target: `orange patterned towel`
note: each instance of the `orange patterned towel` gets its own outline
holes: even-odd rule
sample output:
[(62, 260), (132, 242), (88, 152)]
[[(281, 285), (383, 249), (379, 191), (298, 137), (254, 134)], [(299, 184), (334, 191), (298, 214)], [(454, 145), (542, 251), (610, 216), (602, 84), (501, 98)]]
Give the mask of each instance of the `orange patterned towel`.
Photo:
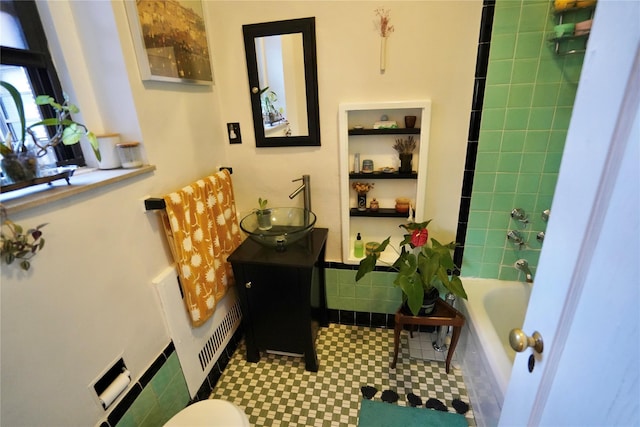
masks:
[(213, 313), (217, 303), (225, 294), (229, 286), (234, 284), (232, 268), (226, 259), (238, 246), (242, 240), (237, 218), (231, 178), (227, 170), (223, 170), (211, 176), (201, 179), (182, 189), (165, 196), (167, 219), (163, 221), (174, 259), (177, 264), (187, 310), (193, 326), (201, 326)]

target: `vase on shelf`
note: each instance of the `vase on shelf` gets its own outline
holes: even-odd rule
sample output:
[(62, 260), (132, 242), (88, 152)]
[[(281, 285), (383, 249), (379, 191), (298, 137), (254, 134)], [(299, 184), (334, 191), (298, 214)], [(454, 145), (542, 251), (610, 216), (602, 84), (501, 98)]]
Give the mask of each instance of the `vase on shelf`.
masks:
[(357, 211), (367, 211), (366, 202), (366, 196), (368, 192), (374, 187), (374, 183), (353, 182), (352, 187), (356, 191), (357, 195)]
[(414, 128), (416, 123), (417, 116), (405, 116), (404, 119), (406, 128)]
[(366, 207), (367, 193), (365, 192), (358, 192), (357, 195), (357, 207), (358, 211), (366, 211)]
[(411, 153), (401, 153), (400, 155), (399, 153), (400, 162), (399, 173), (411, 173), (412, 171), (412, 160), (413, 154)]

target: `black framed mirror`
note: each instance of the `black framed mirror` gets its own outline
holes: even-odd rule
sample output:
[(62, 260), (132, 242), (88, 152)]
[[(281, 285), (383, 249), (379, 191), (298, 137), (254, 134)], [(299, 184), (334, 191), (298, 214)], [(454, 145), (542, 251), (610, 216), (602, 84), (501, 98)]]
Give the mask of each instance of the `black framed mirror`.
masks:
[(320, 146), (318, 92), (315, 29), (315, 17), (307, 18), (243, 25), (243, 30), (254, 128), (257, 147), (308, 146)]

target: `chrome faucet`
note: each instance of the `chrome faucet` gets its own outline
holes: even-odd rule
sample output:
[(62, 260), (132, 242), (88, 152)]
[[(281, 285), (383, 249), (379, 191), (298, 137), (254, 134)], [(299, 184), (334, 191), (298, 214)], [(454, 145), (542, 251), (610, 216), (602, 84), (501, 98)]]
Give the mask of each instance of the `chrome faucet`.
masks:
[(528, 261), (524, 259), (520, 259), (516, 261), (515, 266), (516, 269), (525, 273), (526, 281), (528, 283), (533, 283), (533, 277), (531, 272), (529, 268)]
[(301, 181), (303, 183), (293, 192), (289, 196), (290, 200), (297, 196), (301, 192), (304, 190), (303, 198), (304, 196), (304, 209), (311, 212), (311, 204), (310, 181), (310, 175), (304, 175), (300, 178), (292, 180), (292, 182)]
[(525, 247), (526, 243), (524, 240), (524, 237), (520, 231), (516, 230), (510, 230), (507, 234), (507, 238), (516, 245), (517, 245), (519, 250), (521, 250), (524, 245)]

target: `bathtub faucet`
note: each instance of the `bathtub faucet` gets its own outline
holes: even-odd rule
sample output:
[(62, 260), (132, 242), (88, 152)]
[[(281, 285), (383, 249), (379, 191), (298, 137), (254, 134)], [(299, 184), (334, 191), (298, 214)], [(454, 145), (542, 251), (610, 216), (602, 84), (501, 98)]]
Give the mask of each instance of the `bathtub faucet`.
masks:
[(516, 261), (515, 266), (516, 269), (525, 273), (527, 283), (533, 283), (533, 277), (531, 272), (529, 268), (528, 261), (524, 259), (520, 259)]

